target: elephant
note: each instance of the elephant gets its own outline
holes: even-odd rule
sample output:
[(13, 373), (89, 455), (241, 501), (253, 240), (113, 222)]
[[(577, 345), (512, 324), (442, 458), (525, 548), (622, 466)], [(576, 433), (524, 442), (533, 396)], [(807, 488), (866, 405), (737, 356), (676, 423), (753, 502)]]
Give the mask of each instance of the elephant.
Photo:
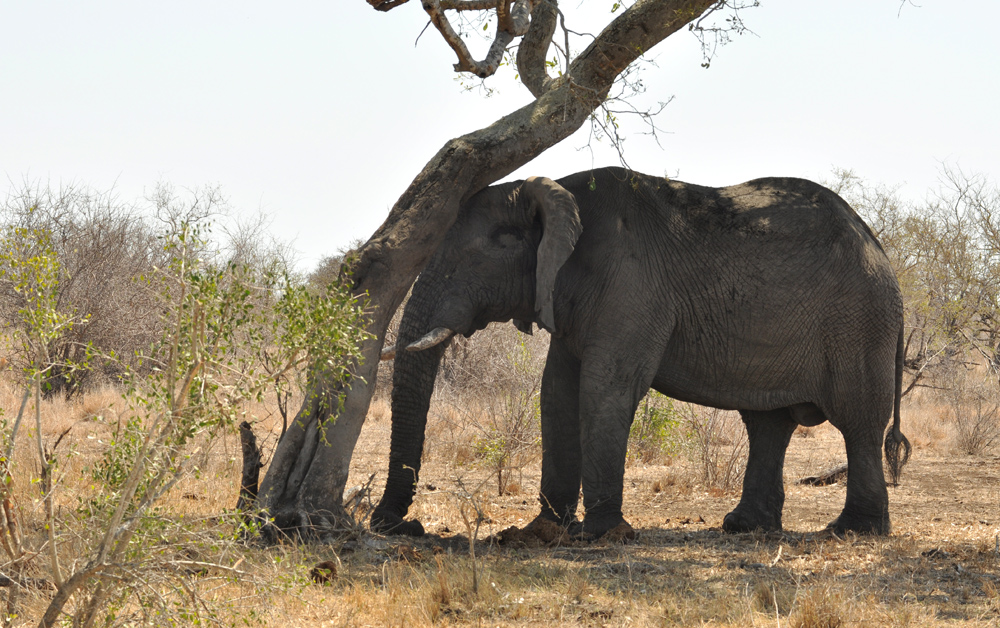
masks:
[[(882, 448), (894, 483), (911, 449), (899, 428), (903, 363), (903, 302), (895, 274), (876, 236), (846, 201), (822, 185), (796, 178), (764, 178), (729, 187), (707, 187), (606, 167), (553, 180), (540, 177), (486, 187), (464, 203), (442, 243), (416, 282), (401, 321), (394, 357), (390, 456), (385, 491), (371, 518), (371, 529), (387, 533), (423, 535), (421, 522), (404, 519), (417, 486), (428, 407), (440, 358), (452, 335), (470, 335), (494, 321), (512, 321), (524, 332), (534, 324), (552, 335), (541, 384), (541, 442), (540, 520), (553, 521), (584, 537), (595, 538), (622, 524), (623, 479), (630, 426), (640, 400), (652, 388), (676, 400), (741, 412), (750, 448), (740, 502), (722, 521), (724, 531), (782, 530), (784, 456), (794, 429), (830, 421), (844, 436), (849, 467), (845, 506), (829, 530), (888, 535), (890, 524)], [(585, 513), (581, 524), (576, 515), (581, 487)]]

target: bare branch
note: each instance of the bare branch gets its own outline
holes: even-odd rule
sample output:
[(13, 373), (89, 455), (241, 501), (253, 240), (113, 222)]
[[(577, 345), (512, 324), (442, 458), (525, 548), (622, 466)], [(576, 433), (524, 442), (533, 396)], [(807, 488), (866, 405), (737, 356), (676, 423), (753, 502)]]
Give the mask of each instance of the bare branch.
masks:
[(370, 5), (377, 10), (383, 12), (388, 11), (400, 5), (405, 4), (409, 0), (367, 0)]
[[(742, 19), (740, 11), (749, 8), (759, 6), (759, 0), (722, 0), (714, 5), (690, 26), (690, 30), (695, 33), (701, 43), (703, 58), (702, 66), (708, 68), (718, 48), (730, 42), (733, 34), (740, 35), (749, 31)], [(716, 23), (705, 24), (706, 20), (714, 13), (727, 6), (732, 12), (730, 17), (726, 18), (724, 27)]]
[(485, 58), (481, 61), (476, 61), (443, 12), (448, 9), (456, 9), (454, 0), (423, 0), (423, 8), (444, 39), (457, 55), (459, 61), (454, 66), (455, 71), (471, 73), (481, 78), (486, 78), (494, 74), (499, 67), (507, 47), (514, 39), (527, 33), (529, 29), (531, 11), (536, 0), (517, 0), (511, 8), (509, 0), (496, 0), (488, 2), (459, 3), (463, 10), (496, 8), (498, 16), (498, 28), (496, 36)]
[(440, 4), (440, 8), (444, 10), (454, 10), (458, 11), (475, 10), (479, 11), (496, 9), (499, 11), (506, 11), (506, 5), (509, 5), (509, 0), (441, 0)]

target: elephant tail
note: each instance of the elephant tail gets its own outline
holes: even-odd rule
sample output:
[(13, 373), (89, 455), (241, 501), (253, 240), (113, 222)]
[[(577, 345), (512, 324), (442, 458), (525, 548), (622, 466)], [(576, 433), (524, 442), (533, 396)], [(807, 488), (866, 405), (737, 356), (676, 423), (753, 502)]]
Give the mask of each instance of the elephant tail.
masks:
[(902, 383), (904, 366), (905, 348), (903, 327), (901, 325), (897, 345), (895, 372), (895, 385), (893, 415), (893, 424), (885, 436), (884, 450), (890, 478), (891, 486), (897, 486), (903, 466), (908, 462), (911, 452), (911, 445), (900, 429), (901, 417), (900, 411), (902, 392)]

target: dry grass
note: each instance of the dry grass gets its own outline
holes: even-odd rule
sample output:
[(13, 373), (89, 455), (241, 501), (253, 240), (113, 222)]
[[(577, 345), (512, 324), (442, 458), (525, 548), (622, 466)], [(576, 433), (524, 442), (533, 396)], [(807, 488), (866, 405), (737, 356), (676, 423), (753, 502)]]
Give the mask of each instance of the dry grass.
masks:
[[(426, 560), (393, 565), (399, 587), (366, 587), (364, 607), (346, 597), (334, 605), (338, 625), (431, 625), (435, 624), (525, 626), (549, 624), (606, 626), (797, 626), (805, 628), (856, 626), (995, 625), (1000, 609), (1000, 558), (994, 550), (1000, 517), (1000, 459), (956, 455), (949, 417), (935, 416), (933, 399), (904, 407), (904, 431), (940, 436), (922, 439), (900, 487), (890, 490), (895, 534), (887, 539), (854, 538), (840, 539), (816, 532), (837, 515), (845, 500), (844, 486), (802, 487), (792, 481), (845, 461), (843, 442), (837, 430), (826, 424), (808, 429), (808, 437), (792, 439), (786, 469), (785, 535), (726, 535), (718, 529), (723, 515), (735, 505), (738, 494), (715, 492), (703, 482), (699, 466), (683, 455), (661, 460), (659, 464), (632, 462), (626, 473), (626, 516), (641, 533), (636, 542), (625, 546), (599, 543), (590, 546), (527, 550), (488, 545), (480, 549), (483, 579), (498, 588), (470, 595), (471, 569), (463, 549), (457, 501), (449, 493), (457, 476), (468, 482), (484, 473), (473, 465), (459, 467), (449, 455), (427, 457), (413, 511), (433, 536), (420, 542), (392, 540), (417, 549)], [(536, 513), (537, 464), (526, 470), (521, 495), (489, 496), (489, 534), (511, 525), (523, 526)], [(380, 468), (384, 453), (358, 451), (359, 476)], [(447, 406), (439, 406), (431, 420), (449, 421)], [(355, 553), (344, 556), (346, 565), (373, 559)], [(444, 553), (431, 561), (435, 546)], [(356, 581), (336, 586), (357, 587)], [(450, 435), (452, 428), (437, 427)]]
[[(508, 526), (524, 526), (537, 513), (538, 459), (525, 463), (514, 489), (498, 497), (488, 470), (468, 450), (478, 428), (465, 422), (473, 405), (456, 406), (457, 397), (437, 396), (432, 407), (424, 465), (412, 514), (422, 520), (430, 535), (419, 540), (354, 536), (335, 546), (288, 543), (264, 548), (218, 541), (233, 533), (231, 520), (220, 516), (235, 505), (239, 478), (239, 446), (235, 435), (228, 435), (200, 454), (200, 475), (186, 479), (168, 497), (161, 514), (170, 553), (183, 558), (234, 567), (239, 574), (193, 570), (181, 579), (204, 600), (203, 623), (303, 626), (519, 626), (566, 625), (603, 626), (789, 626), (807, 628), (862, 626), (995, 626), (1000, 616), (1000, 556), (995, 552), (1000, 513), (1000, 458), (955, 454), (952, 420), (932, 398), (914, 399), (904, 407), (904, 429), (917, 446), (899, 488), (889, 489), (895, 533), (886, 539), (836, 538), (817, 532), (841, 510), (844, 486), (804, 487), (793, 481), (844, 461), (843, 440), (829, 424), (809, 429), (807, 437), (792, 438), (786, 468), (785, 533), (728, 535), (718, 530), (723, 515), (735, 505), (739, 492), (720, 492), (705, 483), (699, 462), (684, 453), (631, 463), (626, 472), (625, 514), (640, 535), (628, 545), (609, 543), (531, 549), (503, 547), (487, 540)], [(48, 443), (69, 426), (72, 449), (61, 446), (58, 506), (64, 561), (82, 560), (87, 534), (79, 503), (94, 489), (90, 471), (125, 409), (115, 391), (103, 390), (73, 402), (53, 400), (43, 407), (43, 437)], [(385, 400), (375, 400), (358, 444), (349, 485), (362, 484), (372, 472), (382, 473), (387, 458), (390, 424)], [(39, 547), (43, 536), (33, 448), (22, 438), (16, 457), (15, 488), (25, 525)], [(477, 546), (478, 591), (473, 591), (472, 564), (460, 509), (469, 499), (461, 496), (458, 481), (475, 491), (486, 516)], [(272, 449), (282, 422), (269, 404), (247, 409), (267, 450)], [(51, 594), (27, 590), (22, 598), (22, 623), (35, 624)], [(316, 564), (339, 559), (339, 577), (326, 584), (315, 584), (309, 573)], [(8, 419), (16, 410), (17, 390), (0, 388), (0, 401)], [(177, 581), (156, 577), (146, 583), (166, 596)], [(122, 616), (143, 625), (136, 606), (126, 601)], [(32, 562), (32, 575), (48, 578), (46, 561)]]

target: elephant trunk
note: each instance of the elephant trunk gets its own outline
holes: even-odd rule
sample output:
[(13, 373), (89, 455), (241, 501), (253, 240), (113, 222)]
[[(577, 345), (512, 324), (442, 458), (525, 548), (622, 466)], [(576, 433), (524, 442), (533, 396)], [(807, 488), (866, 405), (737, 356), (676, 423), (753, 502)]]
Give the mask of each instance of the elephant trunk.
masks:
[(372, 514), (371, 523), (373, 529), (380, 532), (407, 534), (417, 536), (424, 532), (418, 521), (406, 522), (402, 520), (412, 502), (419, 474), (427, 415), (439, 364), (448, 342), (443, 341), (424, 350), (410, 351), (401, 349), (421, 338), (427, 333), (431, 317), (434, 311), (439, 282), (425, 271), (415, 285), (412, 295), (404, 310), (396, 346), (400, 348), (395, 355), (391, 401), (392, 418), (389, 469), (384, 493), (380, 502)]

